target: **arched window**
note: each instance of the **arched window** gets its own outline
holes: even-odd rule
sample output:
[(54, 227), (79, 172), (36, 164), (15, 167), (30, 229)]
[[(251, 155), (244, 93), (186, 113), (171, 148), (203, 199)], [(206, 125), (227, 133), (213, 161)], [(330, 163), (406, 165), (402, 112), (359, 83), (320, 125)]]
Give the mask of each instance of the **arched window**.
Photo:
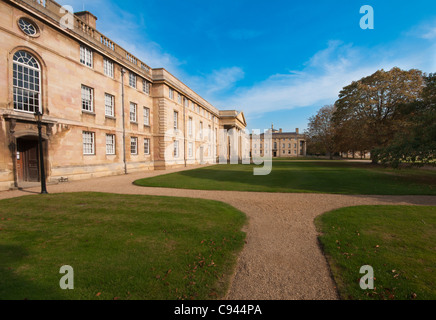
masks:
[(25, 51), (17, 51), (13, 58), (13, 90), (14, 108), (15, 110), (34, 113), (37, 109), (42, 111), (40, 107), (41, 92), (41, 88), (40, 84), (41, 80), (40, 66), (36, 59), (32, 55)]

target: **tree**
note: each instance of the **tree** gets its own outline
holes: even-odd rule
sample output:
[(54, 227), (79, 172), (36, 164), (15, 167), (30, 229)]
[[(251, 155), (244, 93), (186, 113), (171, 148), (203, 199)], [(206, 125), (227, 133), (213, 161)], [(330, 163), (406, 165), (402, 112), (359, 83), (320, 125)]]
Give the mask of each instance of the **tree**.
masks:
[(390, 145), (386, 147), (382, 147), (375, 150), (374, 154), (382, 163), (397, 167), (402, 163), (413, 165), (435, 164), (436, 154), (436, 74), (431, 74), (425, 77), (425, 87), (419, 100), (402, 107), (402, 111), (404, 115), (408, 120), (401, 131), (398, 132)]
[(423, 87), (423, 76), (421, 71), (415, 69), (404, 71), (398, 68), (394, 68), (389, 71), (380, 70), (371, 75), (344, 87), (335, 103), (336, 109), (333, 120), (337, 133), (336, 139), (341, 142), (341, 148), (348, 148), (348, 152), (358, 147), (359, 151), (368, 150), (388, 146), (404, 123), (405, 119), (404, 115), (401, 111), (403, 106), (412, 103), (420, 97)]
[(337, 151), (336, 148), (334, 138), (335, 133), (333, 124), (332, 120), (335, 109), (334, 104), (329, 106), (325, 106), (319, 110), (317, 114), (309, 119), (308, 130), (307, 128), (306, 134), (308, 138), (308, 147), (311, 152), (315, 153), (328, 154), (332, 160), (333, 154)]

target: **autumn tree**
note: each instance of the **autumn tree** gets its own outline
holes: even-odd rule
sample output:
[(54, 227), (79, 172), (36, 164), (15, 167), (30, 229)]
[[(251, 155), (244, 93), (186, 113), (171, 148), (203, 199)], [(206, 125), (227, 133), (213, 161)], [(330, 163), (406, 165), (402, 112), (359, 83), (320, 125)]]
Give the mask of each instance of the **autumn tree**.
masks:
[(407, 120), (402, 129), (398, 132), (390, 145), (386, 147), (382, 147), (374, 150), (375, 157), (385, 164), (397, 167), (402, 163), (406, 163), (412, 165), (435, 164), (436, 156), (436, 74), (431, 74), (425, 77), (425, 87), (419, 100), (403, 106), (402, 113)]
[(398, 68), (394, 68), (389, 71), (380, 70), (369, 76), (354, 82), (343, 88), (335, 104), (336, 108), (333, 119), (334, 126), (337, 130), (336, 139), (342, 149), (354, 150), (358, 151), (371, 150), (389, 145), (396, 134), (404, 124), (405, 117), (401, 111), (402, 106), (412, 103), (419, 98), (423, 88), (423, 76), (421, 71), (414, 69), (407, 71)]
[(334, 104), (329, 106), (325, 106), (318, 111), (316, 115), (309, 118), (308, 128), (306, 131), (306, 135), (308, 139), (308, 148), (310, 153), (328, 154), (332, 160), (333, 154), (337, 151), (336, 148), (334, 138), (334, 128), (332, 120), (335, 109)]

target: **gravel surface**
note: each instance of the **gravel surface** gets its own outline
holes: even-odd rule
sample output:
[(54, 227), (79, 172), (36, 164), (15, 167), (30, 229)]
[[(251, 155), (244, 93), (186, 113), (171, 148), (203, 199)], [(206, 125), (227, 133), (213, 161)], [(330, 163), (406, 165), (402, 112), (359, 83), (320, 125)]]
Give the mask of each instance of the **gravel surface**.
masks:
[[(217, 200), (228, 203), (242, 211), (248, 216), (249, 221), (245, 229), (247, 233), (246, 244), (238, 259), (236, 270), (226, 299), (235, 300), (266, 300), (339, 299), (325, 258), (319, 246), (314, 221), (314, 217), (331, 210), (347, 206), (392, 204), (413, 205), (436, 205), (436, 196), (358, 196), (315, 194), (297, 194), (215, 191), (190, 190), (140, 187), (132, 185), (133, 180), (184, 170), (178, 170), (157, 171), (93, 179), (47, 186), (49, 193), (93, 191), (110, 193), (176, 196)], [(23, 191), (12, 191), (0, 192), (0, 199), (9, 198), (38, 193), (40, 188), (33, 188)]]

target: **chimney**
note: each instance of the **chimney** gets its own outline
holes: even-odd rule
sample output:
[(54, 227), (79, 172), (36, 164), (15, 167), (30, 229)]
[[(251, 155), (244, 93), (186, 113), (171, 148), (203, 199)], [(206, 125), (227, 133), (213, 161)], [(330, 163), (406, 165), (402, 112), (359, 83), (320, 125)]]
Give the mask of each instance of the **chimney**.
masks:
[(299, 128), (296, 128), (296, 134), (299, 134)]
[(279, 130), (279, 133), (282, 133), (283, 132), (281, 127)]
[(80, 12), (76, 12), (75, 15), (89, 26), (95, 30), (96, 30), (96, 25), (97, 17), (88, 11), (82, 11)]

